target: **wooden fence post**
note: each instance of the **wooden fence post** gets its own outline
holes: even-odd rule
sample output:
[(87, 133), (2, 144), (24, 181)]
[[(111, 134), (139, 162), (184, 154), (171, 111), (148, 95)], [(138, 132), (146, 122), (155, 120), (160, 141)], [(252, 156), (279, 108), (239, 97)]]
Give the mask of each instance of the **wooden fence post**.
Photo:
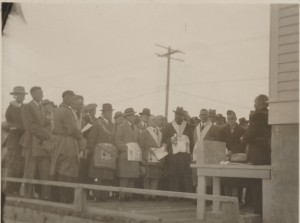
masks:
[(75, 191), (74, 202), (74, 208), (76, 211), (83, 212), (86, 210), (86, 191), (82, 188), (77, 187), (74, 191)]
[(222, 208), (221, 206), (222, 212), (221, 217), (222, 221), (220, 222), (225, 223), (239, 223), (239, 209), (238, 202), (222, 202)]

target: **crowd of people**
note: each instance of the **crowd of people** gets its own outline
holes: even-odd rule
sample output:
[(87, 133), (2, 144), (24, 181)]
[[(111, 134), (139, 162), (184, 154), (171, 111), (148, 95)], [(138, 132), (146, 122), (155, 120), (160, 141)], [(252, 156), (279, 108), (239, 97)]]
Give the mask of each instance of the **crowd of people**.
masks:
[[(28, 179), (53, 180), (64, 182), (85, 183), (112, 186), (190, 192), (196, 192), (195, 173), (190, 166), (192, 162), (197, 162), (198, 156), (197, 152), (203, 145), (203, 141), (220, 141), (226, 143), (228, 161), (246, 162), (255, 165), (270, 165), (270, 147), (271, 129), (268, 123), (268, 96), (260, 95), (255, 98), (255, 110), (250, 113), (248, 122), (245, 118), (240, 118), (238, 124), (236, 113), (232, 110), (228, 110), (225, 116), (221, 114), (216, 114), (216, 110), (202, 108), (198, 117), (191, 117), (181, 106), (174, 110), (174, 120), (169, 123), (163, 115), (152, 115), (150, 108), (144, 108), (139, 114), (132, 108), (128, 108), (123, 111), (114, 111), (112, 104), (107, 103), (102, 105), (100, 117), (96, 117), (97, 104), (84, 105), (84, 98), (70, 90), (62, 92), (62, 103), (58, 107), (51, 101), (43, 98), (43, 91), (41, 87), (31, 87), (30, 92), (32, 99), (28, 104), (23, 104), (26, 94), (25, 87), (18, 86), (10, 93), (14, 98), (7, 109), (5, 116), (6, 122), (3, 129), (9, 133), (4, 144), (8, 151), (2, 166), (8, 170), (7, 176)], [(36, 186), (30, 184), (8, 183), (5, 192), (9, 194), (18, 194), (23, 186), (23, 197), (29, 198), (38, 197), (42, 199), (69, 203), (73, 201), (74, 193), (71, 188), (62, 187)], [(261, 212), (261, 182), (257, 180), (242, 181), (229, 178), (221, 182), (224, 189), (221, 193), (235, 195), (232, 189), (236, 188), (239, 193), (245, 187), (255, 206), (257, 213)], [(123, 202), (138, 199), (154, 200), (154, 196), (135, 197), (128, 193), (113, 194), (106, 191), (91, 191), (88, 195), (89, 199), (104, 201), (111, 199), (118, 199)], [(141, 151), (141, 160), (132, 160), (129, 156), (128, 148), (131, 143), (138, 145)], [(168, 154), (161, 159), (155, 158), (154, 149), (163, 148)], [(243, 196), (237, 194), (243, 203)]]

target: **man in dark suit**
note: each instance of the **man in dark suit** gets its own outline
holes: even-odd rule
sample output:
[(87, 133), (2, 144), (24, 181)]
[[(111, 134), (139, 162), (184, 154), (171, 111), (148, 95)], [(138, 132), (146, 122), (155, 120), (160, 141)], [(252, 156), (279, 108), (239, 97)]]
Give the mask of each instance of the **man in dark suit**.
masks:
[[(243, 153), (245, 152), (245, 148), (243, 144), (241, 143), (241, 139), (245, 132), (245, 130), (239, 126), (237, 122), (236, 123), (237, 119), (235, 112), (231, 110), (227, 111), (227, 124), (220, 131), (220, 141), (225, 142), (228, 153), (227, 155), (230, 160), (232, 154), (239, 153)], [(222, 184), (224, 187), (225, 191), (225, 195), (238, 197), (241, 202), (245, 202), (242, 198), (242, 193), (243, 185), (245, 181), (237, 178), (223, 178), (222, 180)]]
[[(136, 119), (135, 112), (132, 108), (127, 108), (124, 112), (123, 116), (125, 120), (117, 127), (115, 139), (115, 144), (118, 148), (119, 156), (117, 166), (117, 175), (119, 178), (119, 183), (120, 187), (125, 187), (134, 188), (136, 180), (140, 175), (139, 170), (139, 161), (129, 161), (128, 158), (127, 143), (138, 143), (139, 130), (137, 126), (134, 124)], [(132, 194), (127, 193), (127, 194), (120, 193), (120, 200), (122, 201), (126, 199), (132, 199)]]
[[(24, 128), (22, 119), (21, 114), (21, 108), (26, 95), (25, 88), (20, 86), (16, 86), (11, 94), (15, 100), (11, 102), (6, 111), (5, 116), (7, 123), (7, 128), (9, 133), (7, 137), (6, 145), (8, 150), (7, 155), (5, 159), (6, 167), (8, 171), (7, 176), (12, 177), (22, 178), (24, 169), (24, 157), (22, 157), (22, 147), (19, 143), (21, 138), (24, 133)], [(6, 191), (9, 194), (18, 194), (20, 189), (20, 183), (15, 183), (11, 182), (7, 184)]]
[[(255, 110), (250, 117), (249, 127), (248, 127), (243, 138), (243, 143), (248, 146), (248, 162), (255, 165), (271, 165), (271, 125), (268, 124), (268, 96), (262, 94), (256, 97), (254, 103)], [(255, 213), (262, 214), (262, 183), (260, 179), (254, 179), (249, 182), (253, 196), (253, 198)]]
[(167, 148), (168, 156), (168, 164), (169, 184), (169, 188), (171, 191), (175, 191), (192, 192), (192, 183), (190, 163), (190, 156), (192, 143), (192, 128), (184, 119), (185, 115), (184, 111), (182, 107), (177, 107), (175, 114), (175, 118), (172, 122), (167, 124), (164, 129), (162, 143), (166, 144)]
[[(31, 179), (37, 179), (36, 173), (38, 175), (38, 179), (45, 180), (50, 180), (50, 155), (48, 151), (42, 146), (43, 141), (51, 138), (51, 134), (49, 131), (49, 126), (51, 123), (47, 120), (45, 110), (41, 103), (43, 98), (43, 90), (39, 87), (31, 87), (30, 93), (33, 99), (32, 101), (22, 107), (21, 112), (24, 125), (26, 131), (22, 138), (20, 143), (22, 144), (25, 150), (25, 159), (24, 178)], [(41, 186), (41, 199), (49, 199), (50, 195), (50, 190), (49, 186)], [(32, 185), (25, 185), (25, 197), (31, 198), (33, 194), (32, 188), (33, 189)]]

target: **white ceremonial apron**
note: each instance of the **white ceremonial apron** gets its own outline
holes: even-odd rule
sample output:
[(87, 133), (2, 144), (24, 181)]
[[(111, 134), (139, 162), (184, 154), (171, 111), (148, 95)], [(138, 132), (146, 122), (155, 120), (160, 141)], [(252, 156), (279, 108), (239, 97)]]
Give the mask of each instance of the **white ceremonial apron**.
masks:
[(213, 125), (212, 122), (208, 121), (207, 125), (205, 127), (202, 131), (201, 133), (200, 128), (200, 122), (196, 128), (197, 134), (197, 140), (193, 149), (193, 161), (197, 161), (197, 160), (197, 157), (201, 158), (198, 161), (201, 163), (203, 163), (204, 159), (203, 155), (204, 147), (204, 139), (208, 132), (212, 126)]
[(175, 130), (178, 136), (177, 145), (172, 145), (173, 153), (174, 154), (178, 153), (174, 153), (174, 148), (185, 146), (185, 151), (181, 151), (181, 149), (179, 152), (185, 152), (190, 154), (190, 147), (189, 149), (190, 142), (189, 138), (185, 135), (183, 135), (183, 133), (186, 127), (187, 123), (188, 122), (184, 121), (180, 124), (182, 125), (178, 125), (176, 121), (175, 120), (171, 122), (171, 123)]

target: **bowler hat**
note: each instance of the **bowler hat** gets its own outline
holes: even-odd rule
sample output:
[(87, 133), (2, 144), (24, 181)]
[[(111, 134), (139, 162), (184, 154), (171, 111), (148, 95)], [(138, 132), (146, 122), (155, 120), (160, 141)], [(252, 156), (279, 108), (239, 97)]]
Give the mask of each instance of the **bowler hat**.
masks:
[(176, 113), (175, 114), (181, 115), (185, 115), (185, 111), (184, 111), (183, 107), (178, 107), (177, 106), (176, 111), (172, 111)]
[(240, 125), (248, 123), (250, 121), (246, 120), (244, 117), (239, 119), (239, 123)]
[(210, 116), (214, 116), (215, 118), (216, 114), (216, 110), (214, 109), (209, 109), (208, 114)]
[(15, 88), (14, 86), (13, 92), (9, 93), (12, 95), (17, 94), (29, 94), (25, 92), (25, 88), (21, 86), (16, 86)]
[(111, 111), (115, 110), (113, 109), (111, 104), (107, 103), (106, 103), (102, 105), (102, 110), (99, 111)]
[(114, 119), (116, 119), (123, 116), (123, 113), (121, 111), (117, 111), (114, 115)]
[(145, 115), (150, 116), (150, 109), (148, 108), (144, 108), (142, 112), (138, 114), (142, 115)]
[(91, 111), (95, 109), (96, 109), (97, 105), (98, 104), (93, 103), (91, 104), (89, 104), (84, 107), (84, 110), (87, 111)]
[(128, 108), (126, 109), (125, 110), (123, 116), (124, 117), (129, 116), (127, 115), (132, 115), (136, 113), (133, 108)]

